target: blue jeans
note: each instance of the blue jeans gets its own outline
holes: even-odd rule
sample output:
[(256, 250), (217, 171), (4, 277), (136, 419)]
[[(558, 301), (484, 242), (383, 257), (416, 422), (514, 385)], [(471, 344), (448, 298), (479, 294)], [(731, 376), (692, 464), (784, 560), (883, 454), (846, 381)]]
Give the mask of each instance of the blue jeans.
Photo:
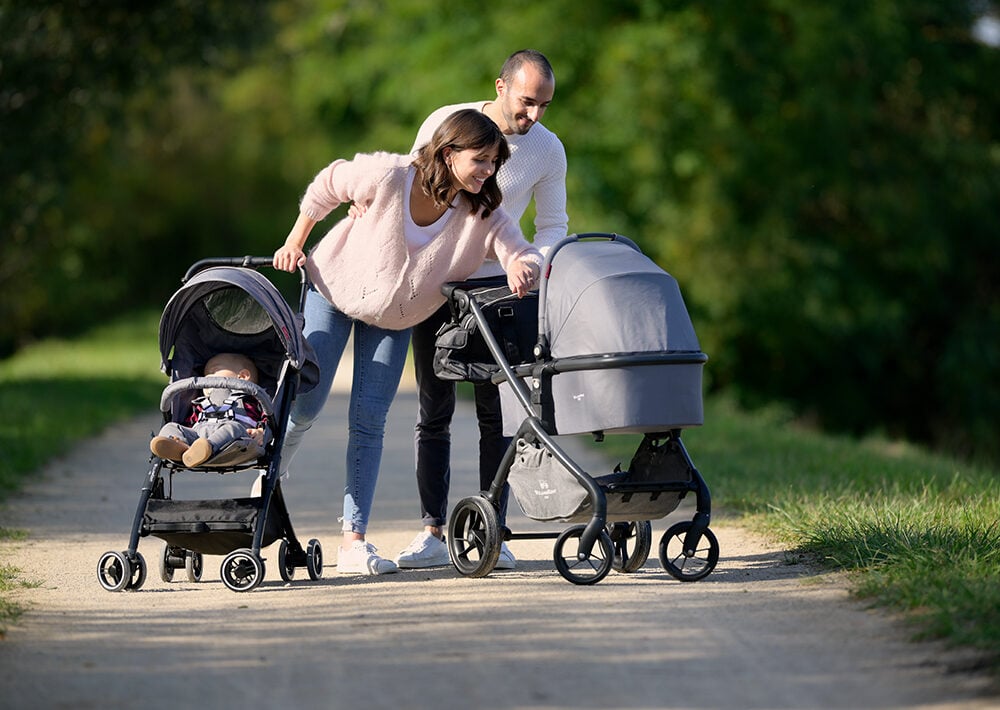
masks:
[(297, 396), (292, 405), (283, 447), (282, 470), (286, 471), (304, 436), (318, 417), (328, 398), (337, 368), (352, 332), (354, 337), (353, 372), (349, 409), (349, 434), (346, 455), (346, 480), (342, 530), (365, 535), (372, 504), (382, 455), (385, 424), (388, 411), (397, 390), (408, 351), (410, 329), (397, 331), (384, 329), (355, 320), (339, 311), (314, 289), (307, 293), (304, 309), (304, 334), (316, 353), (320, 371), (320, 381), (314, 389)]

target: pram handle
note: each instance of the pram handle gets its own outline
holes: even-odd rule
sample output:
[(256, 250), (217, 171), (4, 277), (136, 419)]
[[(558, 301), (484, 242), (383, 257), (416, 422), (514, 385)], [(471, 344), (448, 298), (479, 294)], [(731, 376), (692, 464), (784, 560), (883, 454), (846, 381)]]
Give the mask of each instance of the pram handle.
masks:
[[(207, 268), (221, 266), (251, 268), (273, 267), (273, 256), (252, 256), (248, 255), (240, 257), (214, 257), (202, 259), (190, 266), (182, 279), (182, 284), (186, 282), (199, 272)], [(307, 281), (307, 276), (304, 268), (299, 267), (300, 279), (304, 285)]]

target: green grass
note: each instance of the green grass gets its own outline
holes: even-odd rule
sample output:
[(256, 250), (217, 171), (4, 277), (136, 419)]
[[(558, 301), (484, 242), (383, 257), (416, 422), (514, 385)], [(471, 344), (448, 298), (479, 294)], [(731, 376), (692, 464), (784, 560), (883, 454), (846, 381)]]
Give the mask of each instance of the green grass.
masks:
[[(791, 552), (849, 572), (853, 593), (875, 605), (905, 613), (919, 637), (943, 639), (956, 645), (980, 649), (994, 673), (1000, 669), (1000, 471), (928, 453), (914, 446), (874, 437), (862, 440), (820, 434), (797, 424), (778, 407), (748, 414), (721, 397), (706, 402), (705, 426), (684, 432), (685, 445), (711, 489), (714, 508), (738, 514), (744, 524), (786, 544)], [(638, 438), (608, 436), (603, 446), (627, 467)]]
[(94, 331), (83, 338), (71, 341), (50, 340), (28, 347), (12, 358), (0, 362), (0, 411), (4, 412), (5, 424), (0, 431), (0, 500), (18, 488), (24, 478), (52, 458), (65, 453), (74, 442), (96, 434), (112, 423), (158, 406), (160, 393), (168, 380), (161, 372), (157, 341), (158, 315), (151, 313), (121, 321)]
[[(714, 509), (739, 515), (743, 523), (787, 545), (791, 555), (807, 557), (848, 572), (855, 593), (874, 604), (906, 613), (921, 636), (937, 638), (983, 651), (994, 673), (1000, 671), (1000, 482), (1000, 471), (934, 455), (916, 447), (875, 437), (862, 440), (825, 435), (800, 426), (780, 406), (747, 414), (722, 397), (706, 401), (705, 426), (684, 432), (685, 445), (712, 490)], [(157, 315), (149, 314), (100, 329), (79, 340), (43, 342), (0, 364), (0, 406), (8, 423), (0, 432), (0, 499), (15, 491), (22, 480), (77, 441), (97, 434), (106, 426), (154, 407), (164, 384), (156, 345)], [(18, 582), (18, 571), (0, 563), (0, 627), (21, 612), (4, 600)], [(609, 456), (627, 466), (637, 443), (636, 437), (610, 436), (600, 445)], [(0, 528), (0, 539), (22, 534)]]

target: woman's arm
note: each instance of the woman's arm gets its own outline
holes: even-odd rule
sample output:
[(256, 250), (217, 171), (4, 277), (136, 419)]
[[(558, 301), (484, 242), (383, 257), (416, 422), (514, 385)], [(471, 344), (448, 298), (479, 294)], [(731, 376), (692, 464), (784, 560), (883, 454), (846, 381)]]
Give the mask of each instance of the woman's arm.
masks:
[(304, 252), (304, 248), (312, 229), (318, 221), (301, 212), (283, 244), (275, 253), (273, 259), (274, 268), (292, 273), (306, 262), (306, 256)]

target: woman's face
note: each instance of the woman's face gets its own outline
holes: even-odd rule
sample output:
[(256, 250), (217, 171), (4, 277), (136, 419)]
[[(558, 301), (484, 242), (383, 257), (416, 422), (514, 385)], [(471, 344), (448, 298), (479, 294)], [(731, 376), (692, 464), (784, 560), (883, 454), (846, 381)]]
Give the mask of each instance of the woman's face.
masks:
[(495, 172), (498, 153), (497, 145), (487, 148), (474, 148), (457, 151), (447, 151), (445, 156), (452, 173), (452, 183), (455, 188), (474, 194), (479, 194), (486, 180)]

